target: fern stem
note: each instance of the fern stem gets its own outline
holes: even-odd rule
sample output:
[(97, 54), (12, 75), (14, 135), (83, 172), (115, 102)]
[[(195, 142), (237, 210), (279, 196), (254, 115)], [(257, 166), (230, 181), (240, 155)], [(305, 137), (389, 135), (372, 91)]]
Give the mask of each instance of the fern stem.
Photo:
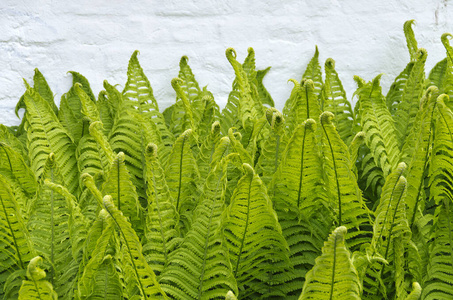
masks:
[(306, 128), (304, 125), (304, 137), (302, 143), (300, 168), (300, 174), (299, 181), (298, 194), (297, 207), (300, 208), (301, 189), (302, 188), (303, 174), (304, 156), (305, 139), (306, 135)]
[[(54, 215), (53, 217), (54, 211), (54, 192), (55, 191), (51, 190), (51, 216), (51, 254), (50, 258), (52, 266), (51, 269), (51, 276), (50, 281), (51, 279), (51, 284), (54, 285), (54, 278), (55, 276), (54, 263), (55, 265), (54, 258)], [(51, 173), (51, 181), (54, 182), (54, 173), (53, 166), (50, 171)]]
[(324, 124), (321, 122), (323, 129), (324, 132), (329, 145), (329, 147), (331, 151), (333, 167), (335, 175), (335, 178), (337, 190), (338, 199), (339, 215), (339, 225), (337, 226), (342, 226), (342, 216), (341, 197), (340, 188), (338, 180), (338, 176), (337, 171), (335, 158), (332, 146), (329, 137), (325, 128)]

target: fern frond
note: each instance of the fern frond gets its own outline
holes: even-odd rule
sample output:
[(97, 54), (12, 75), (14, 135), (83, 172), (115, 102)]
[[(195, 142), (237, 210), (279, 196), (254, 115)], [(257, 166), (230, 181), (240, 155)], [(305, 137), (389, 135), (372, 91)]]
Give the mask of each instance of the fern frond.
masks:
[(199, 172), (197, 167), (195, 158), (193, 156), (191, 148), (192, 144), (192, 130), (188, 129), (182, 134), (178, 138), (173, 146), (168, 165), (165, 172), (167, 182), (171, 195), (175, 201), (176, 210), (181, 214), (187, 209), (192, 210), (194, 206), (194, 197), (198, 188), (197, 186), (199, 177)]
[(335, 229), (324, 244), (322, 251), (322, 255), (316, 259), (315, 266), (307, 274), (303, 290), (300, 296), (299, 300), (310, 299), (361, 299), (361, 286), (359, 281), (358, 274), (351, 260), (351, 255), (345, 244), (346, 235), (347, 231), (346, 227), (342, 226)]
[(256, 168), (257, 173), (259, 174), (265, 185), (269, 187), (269, 185), (280, 164), (281, 158), (286, 146), (287, 142), (285, 134), (285, 120), (281, 112), (274, 108), (269, 108), (266, 113), (267, 120), (271, 128), (271, 130), (268, 136), (262, 144), (261, 149)]
[(264, 108), (261, 103), (259, 99), (252, 97), (252, 92), (250, 84), (248, 80), (247, 74), (240, 63), (236, 59), (237, 55), (235, 50), (232, 48), (228, 48), (226, 51), (226, 56), (228, 60), (232, 66), (235, 72), (236, 77), (235, 82), (238, 86), (233, 90), (237, 90), (239, 94), (238, 95), (239, 100), (238, 103), (238, 114), (241, 124), (244, 129), (248, 126), (248, 122), (259, 118), (264, 115)]
[(230, 255), (231, 262), (233, 266), (233, 274), (237, 281), (239, 292), (244, 298), (283, 296), (279, 280), (279, 274), (287, 271), (289, 263), (288, 256), (288, 246), (283, 236), (270, 200), (263, 183), (250, 165), (244, 164), (245, 175), (239, 181), (233, 195), (229, 206), (224, 213), (223, 222), (223, 230)]
[(360, 98), (360, 108), (362, 124), (362, 129), (365, 133), (365, 140), (368, 147), (372, 152), (376, 165), (382, 169), (385, 177), (395, 168), (399, 161), (400, 153), (396, 132), (392, 117), (386, 105), (384, 97), (381, 92), (380, 79), (382, 74), (379, 74), (372, 82), (368, 83), (356, 91)]
[(232, 269), (221, 228), (221, 216), (225, 207), (223, 199), (226, 182), (226, 170), (221, 163), (216, 165), (207, 178), (203, 198), (195, 210), (192, 225), (181, 245), (169, 255), (169, 261), (164, 270), (159, 282), (168, 295), (172, 295), (176, 299), (218, 299), (224, 296), (228, 290), (232, 290), (237, 294), (236, 280), (233, 276)]
[[(351, 163), (348, 148), (341, 139), (332, 122), (334, 115), (328, 111), (321, 114), (320, 121), (323, 132), (322, 139), (322, 144), (324, 156), (324, 170), (327, 189), (331, 204), (334, 213), (335, 223), (341, 226), (343, 225), (349, 228), (355, 227), (357, 230), (351, 230), (347, 238), (350, 248), (368, 241), (369, 233), (364, 229), (365, 224), (369, 222), (369, 214), (363, 201), (361, 192), (359, 188), (354, 174), (349, 167)], [(354, 236), (354, 240), (350, 239)]]
[(103, 200), (104, 207), (113, 220), (120, 235), (123, 246), (127, 266), (124, 271), (128, 273), (126, 278), (128, 286), (134, 288), (138, 288), (140, 297), (144, 299), (155, 299), (158, 297), (163, 297), (164, 299), (168, 299), (156, 279), (155, 273), (147, 263), (142, 253), (142, 246), (137, 235), (126, 218), (123, 215), (115, 206), (111, 197), (107, 195)]
[(349, 145), (354, 135), (354, 131), (353, 124), (355, 124), (354, 115), (350, 103), (347, 99), (342, 83), (335, 69), (335, 61), (330, 58), (325, 61), (325, 70), (326, 76), (321, 99), (321, 111), (331, 111), (335, 116), (335, 121), (336, 127), (343, 141), (348, 145)]
[(257, 70), (256, 79), (256, 83), (258, 94), (259, 97), (262, 104), (269, 105), (270, 107), (274, 107), (275, 105), (274, 101), (269, 93), (265, 87), (263, 83), (264, 76), (268, 73), (271, 67), (269, 67), (263, 70)]
[(94, 104), (97, 101), (94, 94), (91, 89), (90, 85), (86, 77), (79, 73), (74, 71), (70, 71), (67, 73), (71, 73), (73, 80), (73, 81), (72, 85), (75, 86), (79, 83), (83, 90), (86, 93)]
[(130, 59), (128, 67), (128, 79), (122, 94), (125, 101), (125, 105), (128, 106), (133, 105), (140, 113), (144, 113), (148, 117), (152, 119), (156, 125), (158, 130), (160, 133), (163, 140), (166, 145), (171, 145), (174, 139), (168, 128), (166, 126), (165, 120), (163, 116), (159, 111), (157, 102), (155, 98), (149, 81), (139, 63), (137, 56), (139, 52), (135, 50)]
[(417, 58), (418, 45), (417, 44), (412, 26), (414, 23), (415, 25), (415, 20), (409, 20), (404, 23), (404, 24), (403, 28), (406, 39), (407, 46), (410, 54), (411, 61), (415, 61)]
[[(122, 299), (123, 291), (118, 272), (115, 267), (113, 262), (114, 260), (112, 250), (109, 246), (110, 240), (114, 234), (113, 221), (105, 210), (101, 210), (99, 214), (98, 219), (95, 224), (100, 222), (103, 226), (100, 228), (100, 235), (90, 240), (96, 244), (88, 248), (86, 251), (92, 255), (89, 261), (84, 265), (83, 272), (78, 282), (78, 294), (79, 298), (84, 299), (88, 298), (93, 299)], [(98, 228), (96, 226), (92, 228)]]
[(74, 86), (69, 91), (61, 96), (60, 103), (60, 107), (58, 113), (58, 118), (61, 124), (66, 130), (76, 145), (77, 145), (84, 132), (84, 128), (83, 115), (81, 111), (81, 103), (79, 98), (75, 92)]
[(47, 281), (43, 279), (46, 277), (46, 272), (37, 266), (43, 260), (39, 255), (31, 260), (27, 268), (27, 276), (29, 280), (24, 280), (20, 289), (19, 294), (19, 300), (46, 299), (58, 299), (57, 293), (53, 290), (53, 286)]
[(296, 127), (283, 155), (281, 164), (273, 179), (270, 189), (269, 194), (276, 210), (283, 235), (290, 248), (290, 259), (293, 269), (288, 274), (291, 280), (285, 283), (286, 297), (294, 297), (300, 295), (302, 287), (300, 283), (304, 281), (306, 272), (312, 268), (316, 257), (321, 253), (322, 243), (330, 232), (331, 217), (326, 208), (330, 204), (325, 189), (323, 181), (321, 160), (318, 154), (317, 141), (315, 136), (316, 124), (313, 119), (308, 119), (302, 124)]
[[(444, 82), (445, 83), (444, 88), (444, 93), (448, 94), (449, 96), (453, 96), (453, 48), (450, 44), (449, 40), (453, 37), (452, 35), (448, 33), (444, 33), (441, 37), (442, 44), (443, 44), (446, 50), (446, 54), (447, 64), (445, 74), (446, 74), (446, 78)], [(451, 106), (448, 107), (452, 108)]]
[(35, 256), (34, 251), (25, 222), (20, 211), (19, 205), (16, 200), (9, 184), (4, 176), (0, 175), (0, 267), (0, 297), (7, 299), (11, 299), (16, 297), (22, 280), (25, 274), (18, 274), (18, 270), (25, 271), (27, 262)]
[(50, 106), (37, 92), (32, 89), (28, 89), (24, 96), (24, 101), (27, 107), (26, 113), (28, 122), (26, 127), (28, 139), (28, 145), (31, 168), (37, 177), (40, 177), (43, 172), (47, 157), (51, 153), (55, 153), (55, 160), (61, 170), (61, 173), (64, 179), (64, 183), (68, 188), (71, 193), (76, 193), (78, 186), (78, 176), (77, 161), (75, 157), (75, 146), (72, 140), (58, 120)]
[(409, 224), (412, 226), (418, 216), (417, 211), (425, 207), (425, 197), (424, 193), (425, 179), (429, 164), (431, 151), (432, 151), (431, 146), (434, 138), (433, 129), (435, 120), (436, 106), (438, 106), (439, 100), (448, 99), (448, 95), (443, 94), (437, 97), (438, 93), (437, 87), (428, 90), (424, 107), (425, 107), (421, 118), (417, 134), (414, 138), (413, 155), (409, 167), (407, 176), (408, 178), (408, 192), (407, 199)]
[(29, 165), (29, 161), (28, 152), (26, 148), (25, 149), (26, 145), (11, 132), (5, 125), (1, 124), (0, 125), (0, 142), (2, 142), (8, 145), (15, 151), (20, 154), (26, 163), (28, 165)]
[(215, 151), (216, 146), (219, 141), (221, 137), (220, 132), (221, 127), (219, 122), (217, 121), (211, 125), (211, 130), (209, 135), (205, 136), (200, 148), (200, 150), (196, 158), (198, 167), (200, 174), (200, 178), (204, 181), (207, 177), (211, 169), (211, 164), (213, 155)]
[(313, 119), (318, 119), (321, 113), (319, 102), (317, 96), (315, 92), (315, 87), (314, 82), (310, 79), (301, 81), (297, 97), (293, 100), (290, 112), (287, 118), (290, 128), (298, 125), (310, 118)]
[[(319, 61), (319, 53), (318, 48), (316, 45), (314, 55), (307, 66), (307, 67), (301, 79), (301, 84), (304, 80), (311, 80), (313, 83), (313, 87), (314, 85), (313, 91), (316, 96), (316, 99), (319, 99), (322, 91), (323, 84), (321, 67)], [(313, 118), (313, 115), (309, 117)], [(305, 121), (305, 118), (304, 120), (301, 121)]]
[(75, 283), (78, 265), (74, 264), (77, 262), (72, 255), (67, 255), (66, 251), (72, 251), (71, 229), (69, 225), (69, 221), (71, 214), (71, 207), (69, 207), (66, 197), (56, 192), (45, 183), (46, 179), (55, 184), (64, 185), (64, 180), (57, 165), (55, 154), (51, 153), (48, 157), (40, 181), (39, 189), (37, 194), (30, 204), (29, 212), (30, 216), (28, 224), (28, 228), (30, 233), (30, 238), (38, 255), (43, 257), (49, 276), (49, 281), (54, 287), (57, 293), (69, 299), (71, 297)]
[(6, 143), (0, 141), (0, 174), (4, 176), (17, 183), (21, 187), (28, 197), (33, 197), (36, 192), (37, 186), (37, 182), (35, 177), (33, 173), (28, 166), (24, 160), (22, 156)]
[(426, 280), (423, 289), (423, 299), (447, 299), (453, 297), (453, 288), (452, 284), (453, 280), (453, 238), (452, 234), (453, 222), (453, 213), (451, 205), (451, 200), (447, 198), (439, 198), (440, 204), (437, 208), (434, 216), (435, 220), (433, 226), (430, 238), (430, 250), (429, 261)]
[(154, 144), (149, 144), (146, 149), (146, 163), (147, 191), (148, 209), (146, 217), (145, 234), (145, 238), (143, 243), (143, 254), (158, 278), (168, 261), (168, 256), (176, 247), (176, 241), (179, 236), (178, 224), (179, 222), (179, 216), (176, 209), (174, 200), (171, 195), (165, 179), (164, 172), (159, 162), (157, 155), (157, 146)]
[(415, 63), (411, 61), (407, 65), (403, 71), (396, 77), (391, 86), (386, 96), (386, 103), (389, 110), (392, 116), (395, 117), (396, 112), (398, 108), (397, 108), (399, 104), (402, 100), (403, 95), (405, 86), (413, 68)]
[(116, 157), (111, 166), (109, 171), (106, 175), (106, 179), (102, 187), (102, 194), (111, 196), (116, 206), (124, 215), (128, 219), (135, 231), (139, 234), (143, 234), (143, 225), (141, 222), (141, 216), (142, 212), (135, 186), (133, 184), (125, 162), (125, 153), (120, 152)]
[(398, 141), (400, 141), (399, 146), (401, 148), (414, 123), (414, 119), (420, 107), (420, 100), (423, 94), (425, 81), (424, 67), (427, 56), (427, 51), (421, 47), (417, 52), (416, 60), (414, 65), (408, 78), (402, 94), (401, 102), (397, 106), (396, 112), (394, 118)]
[(179, 78), (174, 78), (171, 82), (172, 86), (175, 91), (177, 95), (177, 100), (172, 111), (172, 115), (171, 122), (172, 127), (170, 129), (176, 138), (187, 129), (192, 128), (196, 132), (198, 131), (196, 124), (194, 120), (194, 112), (191, 106), (191, 102), (188, 96), (187, 91), (184, 90), (182, 86), (185, 82)]

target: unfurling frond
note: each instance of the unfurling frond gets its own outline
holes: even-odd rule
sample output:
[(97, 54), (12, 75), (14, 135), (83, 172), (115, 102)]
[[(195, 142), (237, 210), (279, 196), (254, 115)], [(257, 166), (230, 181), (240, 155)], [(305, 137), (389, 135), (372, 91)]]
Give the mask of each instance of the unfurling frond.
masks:
[(46, 275), (45, 271), (38, 267), (38, 264), (43, 260), (39, 255), (31, 260), (27, 268), (27, 276), (28, 280), (24, 280), (24, 281), (19, 292), (19, 300), (48, 299), (58, 299), (57, 293), (53, 289), (52, 284), (45, 280)]

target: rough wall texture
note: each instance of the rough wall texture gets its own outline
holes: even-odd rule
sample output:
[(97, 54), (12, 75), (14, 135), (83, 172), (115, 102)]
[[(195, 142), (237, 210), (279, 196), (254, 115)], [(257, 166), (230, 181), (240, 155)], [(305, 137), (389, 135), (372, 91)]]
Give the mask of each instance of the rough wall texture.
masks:
[(299, 79), (318, 44), (321, 62), (330, 57), (336, 59), (336, 66), (350, 99), (355, 89), (353, 74), (369, 80), (382, 71), (385, 75), (382, 80), (385, 93), (396, 75), (404, 68), (409, 59), (402, 28), (405, 20), (416, 19), (415, 33), (419, 46), (428, 49), (427, 72), (438, 61), (445, 57), (445, 51), (440, 41), (441, 33), (453, 31), (453, 4), (449, 1), (421, 0), (381, 1), (327, 0), (314, 1), (300, 0), (240, 0), (232, 1), (210, 0), (123, 1), (117, 0), (104, 1), (98, 0), (61, 1), (47, 0), (2, 0), (0, 8), (0, 124), (13, 125), (20, 123), (14, 114), (14, 106), (24, 90), (22, 77), (30, 81), (37, 66), (47, 79), (55, 95), (56, 103), (70, 87), (71, 77), (66, 72), (72, 70), (79, 72), (88, 78), (95, 93), (101, 91), (103, 79), (124, 86), (128, 60), (134, 49), (140, 50), (139, 60), (153, 87), (155, 95), (162, 109), (173, 103), (175, 96), (170, 84), (171, 79), (177, 76), (180, 56), (186, 55), (200, 85), (208, 85), (220, 106), (224, 107), (234, 75), (224, 55), (226, 47), (233, 47), (237, 50), (239, 59), (243, 60), (249, 46), (255, 48), (257, 68), (273, 67), (264, 80), (278, 108), (282, 108), (293, 86), (286, 81), (291, 78)]

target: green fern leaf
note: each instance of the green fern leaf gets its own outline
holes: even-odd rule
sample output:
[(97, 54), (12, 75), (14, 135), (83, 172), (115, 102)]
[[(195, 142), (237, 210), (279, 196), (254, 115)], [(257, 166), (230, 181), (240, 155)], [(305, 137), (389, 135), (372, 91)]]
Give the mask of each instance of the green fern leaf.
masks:
[(15, 151), (21, 155), (25, 162), (29, 165), (28, 150), (27, 152), (26, 146), (23, 142), (16, 137), (8, 128), (2, 124), (0, 124), (0, 142), (2, 142), (8, 145)]
[(43, 257), (47, 271), (49, 275), (49, 282), (55, 287), (56, 292), (67, 299), (71, 298), (75, 283), (78, 266), (76, 261), (72, 255), (67, 255), (67, 251), (78, 250), (72, 249), (71, 230), (69, 223), (69, 216), (71, 216), (71, 207), (69, 207), (66, 197), (56, 192), (45, 183), (46, 178), (55, 184), (64, 185), (63, 177), (58, 168), (55, 155), (52, 152), (48, 157), (41, 177), (39, 189), (29, 208), (30, 214), (28, 225), (31, 240), (38, 255)]
[(171, 195), (165, 179), (164, 172), (157, 157), (157, 146), (154, 144), (149, 144), (146, 149), (146, 166), (147, 188), (148, 211), (146, 216), (145, 237), (143, 244), (143, 253), (148, 263), (152, 268), (158, 278), (167, 263), (169, 254), (176, 248), (176, 242), (179, 235), (178, 225), (179, 221), (179, 216), (174, 205), (174, 200)]
[(128, 67), (128, 79), (122, 94), (125, 101), (125, 105), (134, 107), (141, 113), (143, 113), (153, 120), (157, 127), (165, 144), (167, 145), (171, 145), (173, 141), (173, 137), (167, 127), (163, 116), (159, 111), (157, 102), (155, 98), (149, 81), (142, 69), (137, 58), (139, 51), (134, 51), (130, 59)]
[(191, 148), (192, 144), (192, 130), (189, 129), (179, 136), (174, 145), (169, 159), (169, 163), (165, 171), (166, 179), (171, 195), (175, 201), (175, 205), (178, 212), (182, 215), (185, 210), (192, 210), (195, 204), (193, 198), (198, 188), (199, 173), (194, 156), (193, 156)]
[(111, 247), (109, 247), (109, 242), (113, 235), (114, 234), (113, 221), (105, 210), (101, 210), (99, 214), (97, 222), (103, 225), (100, 229), (100, 235), (90, 241), (95, 243), (95, 245), (90, 246), (86, 251), (93, 254), (83, 269), (83, 273), (78, 282), (78, 295), (80, 299), (122, 299), (123, 294), (122, 285), (117, 271), (114, 266)]
[(432, 88), (427, 91), (425, 103), (417, 134), (414, 138), (413, 155), (410, 162), (407, 176), (408, 180), (408, 191), (407, 200), (408, 210), (407, 214), (411, 227), (419, 216), (418, 210), (422, 210), (425, 205), (424, 185), (426, 173), (428, 169), (430, 157), (432, 140), (433, 140), (434, 114), (436, 111), (435, 107), (440, 103), (435, 99), (448, 99), (448, 96), (444, 94), (438, 97), (437, 98), (438, 92), (437, 88)]
[(420, 100), (423, 94), (425, 79), (424, 67), (427, 56), (426, 49), (421, 48), (417, 51), (417, 55), (415, 63), (408, 78), (402, 94), (401, 102), (397, 106), (396, 112), (394, 117), (398, 140), (400, 143), (399, 147), (401, 148), (414, 123), (414, 119), (419, 107)]
[(279, 296), (283, 296), (279, 286), (279, 273), (285, 272), (289, 263), (288, 256), (288, 246), (283, 236), (270, 200), (263, 183), (250, 165), (244, 164), (245, 175), (239, 181), (233, 195), (229, 206), (224, 213), (223, 222), (223, 230), (230, 255), (234, 277), (236, 278), (241, 298), (249, 298)]
[(409, 77), (414, 66), (415, 62), (411, 61), (407, 65), (403, 71), (396, 77), (391, 86), (386, 96), (386, 103), (389, 110), (392, 116), (395, 117), (396, 112), (399, 104), (402, 100), (404, 89), (407, 83)]
[(34, 71), (34, 75), (33, 79), (34, 85), (34, 89), (39, 93), (41, 97), (49, 103), (52, 109), (57, 116), (58, 110), (58, 109), (54, 101), (54, 95), (49, 86), (42, 73), (36, 68)]
[(174, 78), (171, 83), (173, 88), (176, 92), (177, 96), (177, 102), (176, 102), (172, 112), (172, 119), (171, 123), (172, 127), (170, 129), (176, 138), (186, 130), (192, 128), (197, 133), (197, 127), (194, 120), (194, 113), (191, 106), (191, 102), (186, 92), (181, 85), (186, 83), (182, 79), (178, 78)]
[(328, 193), (334, 214), (336, 224), (345, 226), (351, 228), (355, 227), (357, 230), (351, 230), (347, 238), (350, 248), (368, 241), (369, 234), (364, 227), (368, 222), (369, 214), (365, 205), (363, 202), (361, 192), (359, 188), (354, 174), (349, 167), (351, 163), (348, 148), (341, 139), (332, 122), (334, 115), (329, 112), (325, 112), (320, 116), (320, 121), (323, 132), (322, 143), (324, 156), (324, 169)]
[(35, 193), (37, 188), (37, 184), (36, 179), (33, 173), (28, 166), (24, 160), (22, 156), (6, 143), (0, 141), (0, 174), (4, 176), (17, 183), (21, 187), (28, 197), (33, 197)]
[(168, 299), (157, 281), (155, 274), (151, 268), (147, 263), (142, 253), (142, 246), (137, 235), (126, 218), (123, 215), (115, 206), (111, 197), (107, 195), (103, 200), (104, 207), (112, 218), (121, 237), (121, 242), (123, 245), (126, 267), (125, 271), (127, 275), (126, 281), (129, 287), (138, 288), (140, 297), (143, 299), (154, 299), (161, 297)]
[(351, 255), (345, 244), (345, 238), (347, 231), (346, 227), (342, 226), (335, 229), (324, 244), (322, 251), (322, 255), (316, 259), (315, 266), (307, 274), (303, 290), (300, 296), (299, 300), (310, 299), (360, 299), (361, 287), (357, 272), (351, 260)]
[(93, 103), (97, 102), (93, 92), (92, 91), (89, 83), (87, 79), (81, 74), (77, 72), (73, 71), (69, 71), (68, 73), (71, 73), (73, 80), (73, 86), (75, 86), (78, 84), (80, 84), (83, 90), (89, 97)]
[(263, 80), (265, 76), (269, 71), (271, 67), (269, 67), (263, 70), (257, 70), (256, 79), (256, 85), (258, 93), (261, 103), (265, 105), (269, 105), (270, 107), (274, 107), (275, 105), (274, 101), (269, 93), (265, 87), (263, 83)]
[(135, 231), (139, 234), (143, 234), (143, 224), (141, 224), (141, 208), (136, 191), (136, 189), (131, 180), (131, 177), (126, 166), (124, 153), (120, 152), (116, 157), (111, 166), (108, 174), (106, 174), (106, 179), (102, 187), (102, 195), (110, 195), (118, 208), (130, 222)]
[(446, 50), (446, 54), (447, 64), (445, 74), (446, 74), (446, 78), (444, 82), (445, 83), (444, 88), (444, 93), (448, 94), (450, 97), (453, 96), (453, 48), (450, 44), (449, 40), (453, 37), (452, 35), (448, 33), (444, 33), (441, 37), (442, 44), (443, 44)]
[(273, 179), (269, 194), (276, 210), (283, 235), (290, 248), (290, 260), (295, 271), (288, 272), (289, 280), (285, 284), (286, 298), (294, 298), (301, 294), (301, 281), (304, 281), (306, 272), (312, 268), (315, 262), (315, 258), (320, 255), (323, 242), (328, 237), (331, 221), (331, 216), (325, 207), (329, 205), (323, 181), (321, 160), (318, 155), (317, 142), (315, 135), (316, 125), (314, 119), (308, 119), (302, 124), (296, 127), (283, 155), (281, 164)]
[(6, 178), (0, 175), (0, 267), (0, 297), (4, 297), (4, 299), (10, 299), (17, 298), (17, 294), (19, 290), (22, 279), (24, 279), (24, 272), (18, 274), (18, 270), (24, 271), (29, 260), (35, 256), (34, 250), (24, 220), (20, 211), (20, 207)]
[(350, 103), (347, 99), (343, 86), (335, 69), (335, 61), (330, 58), (325, 61), (325, 70), (326, 76), (325, 83), (323, 87), (321, 110), (324, 111), (330, 111), (335, 115), (336, 125), (338, 131), (343, 141), (348, 145), (349, 145), (354, 135), (354, 131), (353, 124), (355, 124), (354, 115)]
[[(312, 80), (314, 86), (313, 90), (316, 96), (316, 99), (319, 99), (322, 91), (323, 84), (321, 67), (319, 63), (319, 53), (318, 48), (316, 45), (315, 52), (315, 53), (313, 57), (310, 61), (301, 79), (301, 83), (305, 80)], [(309, 117), (313, 118), (313, 115)]]
[(58, 112), (58, 118), (60, 122), (74, 142), (77, 145), (84, 132), (84, 128), (83, 115), (81, 111), (81, 103), (79, 98), (75, 92), (74, 86), (71, 89), (61, 97), (60, 104), (60, 108)]
[(365, 140), (368, 147), (373, 154), (376, 165), (382, 169), (385, 177), (394, 169), (399, 161), (400, 153), (396, 132), (392, 117), (386, 105), (384, 97), (381, 92), (380, 82), (381, 74), (372, 81), (356, 91), (360, 98), (360, 106), (362, 125), (362, 129), (365, 133)]
[(407, 45), (409, 51), (410, 57), (412, 61), (416, 61), (417, 59), (417, 55), (418, 47), (417, 43), (412, 26), (414, 23), (415, 25), (415, 20), (409, 20), (404, 23), (404, 27), (403, 27)]
[(267, 121), (271, 127), (271, 131), (268, 137), (263, 141), (260, 154), (258, 160), (256, 169), (261, 178), (266, 186), (270, 186), (269, 185), (280, 164), (281, 158), (287, 143), (285, 132), (285, 120), (280, 112), (274, 108), (269, 108), (266, 113)]
[(159, 281), (165, 292), (177, 299), (219, 299), (229, 290), (237, 291), (236, 281), (233, 276), (232, 269), (228, 256), (228, 250), (225, 245), (224, 237), (221, 232), (221, 216), (225, 207), (223, 198), (226, 181), (225, 169), (220, 162), (211, 172), (207, 179), (204, 194), (201, 201), (195, 210), (192, 225), (178, 249), (171, 253), (167, 264)]
[(204, 181), (207, 177), (211, 169), (212, 158), (215, 151), (216, 146), (220, 139), (220, 131), (221, 127), (219, 122), (217, 121), (212, 124), (210, 134), (206, 136), (202, 142), (199, 152), (197, 156), (197, 163), (200, 174), (200, 178)]
[(287, 120), (288, 120), (289, 132), (291, 132), (291, 129), (300, 124), (309, 118), (314, 119), (318, 119), (321, 114), (321, 111), (316, 93), (315, 92), (315, 86), (312, 80), (308, 79), (309, 80), (303, 80), (300, 84), (300, 88), (296, 97), (293, 101)]
[(46, 277), (46, 272), (37, 266), (43, 260), (39, 255), (31, 260), (27, 268), (27, 276), (30, 280), (24, 280), (24, 281), (19, 292), (19, 300), (30, 300), (34, 299), (45, 300), (58, 299), (57, 293), (53, 289), (52, 285), (47, 281), (43, 279)]
[(51, 153), (55, 153), (55, 161), (59, 166), (64, 179), (64, 183), (71, 193), (76, 193), (78, 186), (78, 176), (77, 161), (75, 158), (75, 146), (72, 140), (58, 120), (48, 103), (33, 89), (28, 89), (24, 96), (24, 101), (27, 107), (26, 113), (28, 122), (26, 127), (28, 139), (28, 145), (31, 168), (37, 177), (40, 177), (43, 171), (47, 157)]
[(435, 214), (435, 219), (431, 235), (430, 248), (430, 256), (427, 275), (423, 290), (422, 299), (448, 299), (453, 297), (453, 288), (452, 286), (453, 274), (452, 270), (453, 266), (453, 248), (452, 250), (453, 240), (452, 234), (453, 218), (450, 199), (446, 198), (441, 199), (438, 200), (442, 203), (437, 207)]

